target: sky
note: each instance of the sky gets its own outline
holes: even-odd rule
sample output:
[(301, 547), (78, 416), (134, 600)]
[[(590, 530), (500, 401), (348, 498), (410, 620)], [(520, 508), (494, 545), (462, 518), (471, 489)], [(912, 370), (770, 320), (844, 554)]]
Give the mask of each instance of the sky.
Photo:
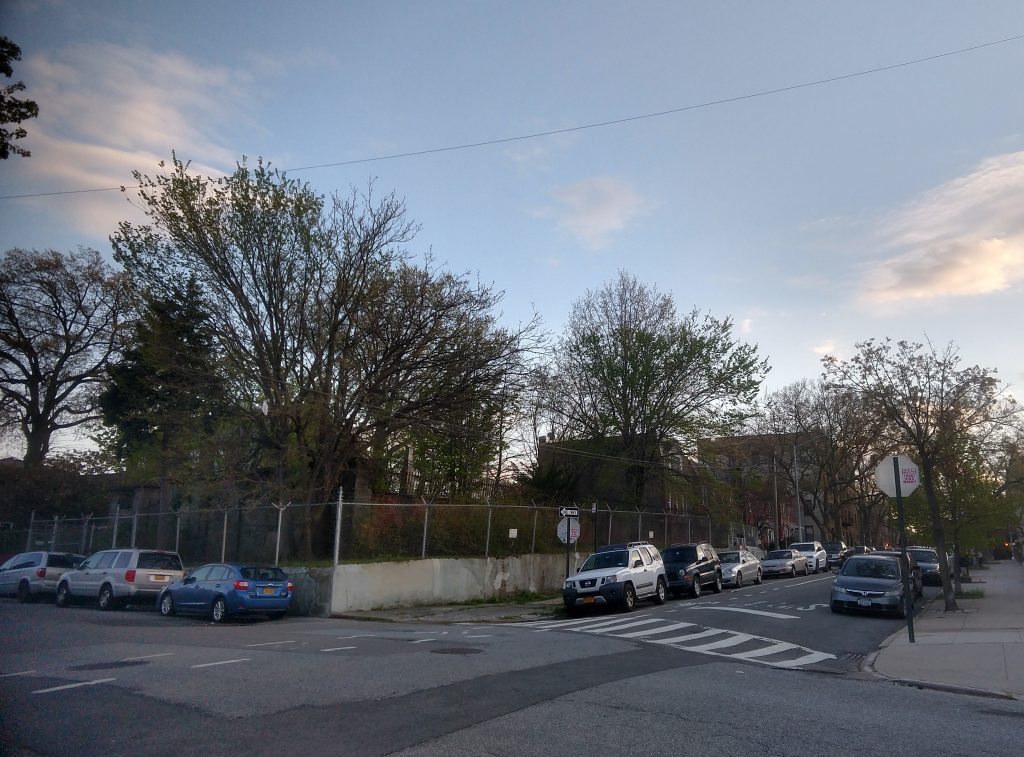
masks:
[(325, 195), (367, 189), (397, 193), (421, 228), (408, 251), (503, 290), (502, 321), (513, 326), (539, 313), (547, 330), (559, 334), (574, 303), (625, 271), (673, 296), (680, 315), (694, 309), (734, 321), (736, 333), (770, 361), (766, 391), (820, 375), (823, 354), (850, 358), (860, 340), (886, 338), (957, 345), (964, 363), (991, 369), (1019, 397), (1024, 386), (1024, 341), (1016, 335), (1024, 277), (1024, 8), (1021, 2), (730, 2), (319, 2), (103, 2), (0, 0), (0, 31), (23, 49), (13, 73), (41, 109), (22, 144), (33, 156), (0, 162), (0, 249), (109, 249), (118, 221), (143, 219), (119, 188), (136, 170), (153, 175), (173, 151), (203, 175), (229, 174), (238, 160), (262, 157)]

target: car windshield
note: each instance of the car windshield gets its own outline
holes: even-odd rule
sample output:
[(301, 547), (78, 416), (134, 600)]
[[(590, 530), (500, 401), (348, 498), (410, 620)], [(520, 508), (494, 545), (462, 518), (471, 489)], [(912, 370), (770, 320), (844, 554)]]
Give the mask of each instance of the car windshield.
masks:
[(719, 555), (720, 561), (723, 563), (740, 563), (740, 556), (738, 551), (734, 551), (732, 552), (720, 552)]
[(668, 548), (663, 554), (663, 558), (665, 562), (681, 562), (688, 563), (696, 561), (696, 551), (694, 547)]
[(626, 567), (628, 563), (628, 552), (625, 550), (618, 550), (614, 551), (602, 552), (590, 555), (581, 567), (580, 572), (592, 570)]
[(925, 549), (912, 549), (907, 552), (914, 557), (919, 562), (934, 563), (938, 562), (937, 552), (935, 550)]
[(770, 552), (769, 552), (766, 559), (788, 559), (792, 557), (792, 554), (790, 550), (775, 550)]
[(898, 579), (898, 570), (896, 561), (884, 560), (848, 560), (840, 573), (845, 576), (850, 576), (883, 579)]
[(827, 542), (822, 546), (828, 551), (832, 551), (839, 552), (842, 548), (842, 543), (838, 542)]
[(811, 543), (795, 543), (790, 545), (790, 549), (801, 551), (814, 551), (814, 545)]

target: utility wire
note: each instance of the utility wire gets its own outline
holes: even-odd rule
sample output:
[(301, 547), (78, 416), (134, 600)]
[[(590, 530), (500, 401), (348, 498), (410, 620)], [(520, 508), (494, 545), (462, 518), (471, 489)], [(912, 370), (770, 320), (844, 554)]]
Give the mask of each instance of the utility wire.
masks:
[[(587, 124), (508, 137), (349, 160), (302, 166), (283, 170), (291, 173), (331, 167), (341, 167), (373, 162), (423, 156), (515, 142), (619, 125), (768, 96), (823, 85), (872, 74), (894, 70), (1024, 39), (1024, 33), (996, 40), (901, 62), (776, 88), (643, 114)], [(112, 187), (19, 194), (15, 195), (0, 195), (0, 199), (18, 199), (121, 190), (122, 186)]]

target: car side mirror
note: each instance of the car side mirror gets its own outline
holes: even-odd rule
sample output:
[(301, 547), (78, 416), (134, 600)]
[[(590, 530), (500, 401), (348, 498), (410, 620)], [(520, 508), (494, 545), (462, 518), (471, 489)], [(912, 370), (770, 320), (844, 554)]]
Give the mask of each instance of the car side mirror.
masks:
[(643, 564), (642, 560), (638, 559), (639, 560), (635, 560), (632, 567), (635, 568), (641, 568)]
[(191, 575), (184, 578), (184, 583), (187, 584), (195, 583), (196, 579), (195, 577)]

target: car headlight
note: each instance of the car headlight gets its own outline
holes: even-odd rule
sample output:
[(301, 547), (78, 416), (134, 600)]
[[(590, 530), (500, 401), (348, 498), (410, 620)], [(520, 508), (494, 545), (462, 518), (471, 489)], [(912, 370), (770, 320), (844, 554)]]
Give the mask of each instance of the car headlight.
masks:
[(841, 593), (847, 593), (847, 591), (844, 587), (833, 584), (832, 589), (834, 592)]
[(685, 579), (687, 576), (687, 572), (685, 569), (681, 569), (678, 574), (680, 579)]
[(885, 592), (883, 596), (892, 597), (896, 597), (902, 595), (902, 586)]
[(617, 576), (606, 576), (601, 578), (600, 585), (603, 585), (611, 583), (617, 583)]
[(570, 580), (566, 580), (564, 584), (564, 588), (566, 589), (570, 589), (574, 588), (574, 582)]

